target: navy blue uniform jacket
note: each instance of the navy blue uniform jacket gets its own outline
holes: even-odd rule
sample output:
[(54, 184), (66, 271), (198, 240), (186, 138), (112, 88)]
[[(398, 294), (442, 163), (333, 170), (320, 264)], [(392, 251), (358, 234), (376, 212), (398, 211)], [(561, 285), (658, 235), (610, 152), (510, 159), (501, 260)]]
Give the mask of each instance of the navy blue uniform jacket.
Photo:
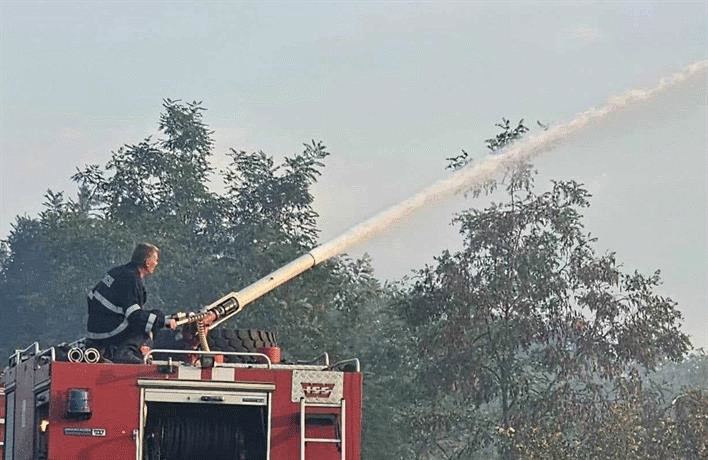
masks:
[(87, 338), (97, 340), (104, 340), (110, 342), (119, 342), (125, 338), (139, 335), (150, 336), (152, 332), (164, 327), (165, 321), (164, 314), (158, 310), (145, 310), (141, 307), (146, 303), (146, 291), (136, 263), (131, 262), (125, 265), (113, 268), (104, 277), (88, 294), (88, 307)]

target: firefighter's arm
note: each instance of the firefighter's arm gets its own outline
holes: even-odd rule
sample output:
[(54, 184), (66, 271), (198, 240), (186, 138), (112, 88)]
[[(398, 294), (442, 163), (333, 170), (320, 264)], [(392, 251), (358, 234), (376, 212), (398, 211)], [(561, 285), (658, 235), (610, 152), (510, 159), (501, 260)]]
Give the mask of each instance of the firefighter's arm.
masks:
[(164, 327), (169, 327), (168, 323), (169, 319), (166, 319), (164, 314), (159, 310), (145, 310), (140, 308), (135, 310), (128, 316), (128, 320), (131, 325), (133, 330), (140, 331), (146, 333), (155, 332)]

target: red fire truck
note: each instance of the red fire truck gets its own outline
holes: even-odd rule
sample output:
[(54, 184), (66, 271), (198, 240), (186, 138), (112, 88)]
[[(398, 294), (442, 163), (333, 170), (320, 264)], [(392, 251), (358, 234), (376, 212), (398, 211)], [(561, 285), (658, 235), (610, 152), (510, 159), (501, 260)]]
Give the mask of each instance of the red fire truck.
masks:
[[(274, 342), (253, 340), (260, 347), (250, 351), (211, 350), (206, 339), (207, 331), (242, 310), (246, 304), (294, 277), (328, 257), (322, 246), (241, 291), (228, 294), (195, 314), (175, 316), (179, 324), (197, 331), (200, 347), (184, 350), (156, 349), (146, 352), (144, 365), (106, 363), (95, 349), (84, 347), (82, 341), (41, 350), (37, 343), (12, 355), (0, 378), (0, 408), (2, 460), (360, 460), (362, 399), (362, 375), (357, 358), (332, 364), (326, 353), (309, 363), (283, 363)], [(242, 334), (257, 334), (263, 331), (230, 331)]]

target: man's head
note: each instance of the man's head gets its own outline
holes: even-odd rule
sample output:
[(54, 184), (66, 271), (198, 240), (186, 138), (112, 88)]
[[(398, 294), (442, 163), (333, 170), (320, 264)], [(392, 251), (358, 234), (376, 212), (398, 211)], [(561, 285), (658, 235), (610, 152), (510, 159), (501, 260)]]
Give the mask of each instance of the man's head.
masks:
[(153, 273), (159, 261), (159, 248), (153, 244), (147, 243), (141, 243), (136, 246), (131, 258), (131, 262), (137, 264), (142, 275)]

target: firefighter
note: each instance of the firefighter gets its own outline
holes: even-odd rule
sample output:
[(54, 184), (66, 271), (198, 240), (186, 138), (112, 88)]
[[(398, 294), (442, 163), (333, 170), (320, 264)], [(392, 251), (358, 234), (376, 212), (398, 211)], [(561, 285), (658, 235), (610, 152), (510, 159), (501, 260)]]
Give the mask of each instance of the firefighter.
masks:
[(123, 363), (143, 363), (142, 347), (151, 343), (153, 333), (164, 327), (175, 328), (175, 319), (166, 319), (161, 310), (146, 310), (142, 308), (146, 301), (147, 293), (142, 279), (154, 272), (159, 260), (159, 249), (154, 244), (141, 243), (136, 246), (129, 263), (109, 270), (104, 277), (88, 294), (88, 307), (87, 336), (90, 346), (97, 348), (108, 361)]

